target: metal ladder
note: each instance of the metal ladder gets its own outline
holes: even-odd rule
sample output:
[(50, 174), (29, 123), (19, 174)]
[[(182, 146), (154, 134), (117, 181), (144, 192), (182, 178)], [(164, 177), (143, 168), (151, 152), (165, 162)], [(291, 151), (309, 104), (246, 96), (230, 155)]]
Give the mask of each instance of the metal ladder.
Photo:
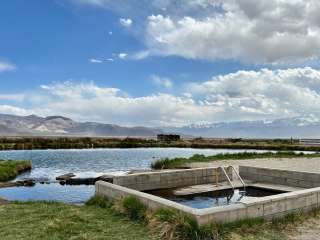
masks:
[[(226, 168), (231, 168), (233, 172), (235, 172), (236, 175), (240, 181), (243, 186), (244, 190), (244, 192), (246, 187), (245, 183), (239, 174), (233, 166), (229, 166)], [(225, 167), (221, 166), (222, 167), (218, 167), (220, 168), (227, 179), (233, 190), (235, 189), (233, 184), (225, 169)]]

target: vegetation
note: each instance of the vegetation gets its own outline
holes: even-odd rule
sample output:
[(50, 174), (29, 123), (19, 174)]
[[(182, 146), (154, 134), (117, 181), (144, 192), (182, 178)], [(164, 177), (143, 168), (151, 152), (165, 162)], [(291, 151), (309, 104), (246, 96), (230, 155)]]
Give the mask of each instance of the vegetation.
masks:
[(286, 240), (286, 234), (304, 221), (311, 218), (320, 218), (320, 210), (316, 210), (309, 214), (303, 213), (298, 213), (287, 215), (286, 217), (275, 219), (271, 222), (260, 219), (251, 219), (243, 220), (227, 224), (211, 224), (199, 226), (194, 219), (177, 211), (169, 209), (160, 209), (154, 212), (150, 212), (136, 199), (132, 197), (122, 199), (122, 200), (113, 204), (100, 197), (94, 197), (89, 200), (85, 206), (76, 206), (53, 202), (13, 202), (9, 204), (0, 206), (0, 239), (11, 240), (38, 240), (42, 239), (55, 240), (74, 239), (91, 240), (108, 239), (112, 240), (129, 239), (142, 240), (146, 239), (177, 240), (278, 240)]
[(3, 182), (11, 180), (18, 176), (21, 173), (25, 171), (31, 170), (31, 161), (8, 161), (0, 160), (0, 182)]
[(151, 147), (168, 147), (191, 148), (215, 148), (238, 149), (260, 149), (284, 151), (291, 151), (295, 150), (306, 151), (320, 151), (320, 146), (308, 146), (300, 145), (298, 139), (243, 139), (239, 138), (229, 139), (207, 139), (201, 138), (189, 139), (185, 139), (177, 141), (169, 141), (165, 142), (152, 139), (134, 138), (114, 138), (82, 137), (4, 137), (0, 139), (0, 150), (40, 149), (72, 149), (99, 148), (128, 148)]
[[(137, 220), (141, 224), (148, 226), (150, 236), (156, 239), (169, 240), (255, 240), (283, 240), (288, 238), (286, 236), (288, 231), (293, 229), (304, 221), (310, 218), (320, 218), (320, 208), (310, 213), (305, 213), (301, 212), (290, 214), (284, 217), (274, 219), (270, 222), (263, 219), (262, 218), (242, 220), (226, 224), (210, 224), (198, 226), (196, 220), (177, 211), (172, 209), (159, 209), (154, 212), (148, 212), (138, 200), (132, 197), (128, 197), (121, 200), (112, 207), (116, 212), (120, 212), (122, 216)], [(111, 203), (100, 204), (105, 201), (107, 201), (100, 197), (95, 197), (89, 201), (93, 204), (97, 203), (97, 206), (105, 206), (110, 207)], [(132, 218), (132, 212), (139, 213), (139, 218)], [(144, 216), (144, 221), (140, 218), (140, 217)]]
[(36, 202), (20, 203), (16, 202), (0, 206), (0, 239), (7, 240), (63, 240), (67, 239), (92, 240), (103, 240), (107, 239), (114, 240), (145, 240), (151, 238), (145, 225), (132, 221), (117, 214), (111, 209), (105, 206), (104, 208), (93, 206), (77, 206), (51, 202)]
[(211, 156), (206, 156), (199, 154), (197, 154), (189, 158), (160, 159), (151, 164), (152, 169), (167, 169), (182, 168), (186, 166), (186, 164), (196, 162), (205, 162), (225, 160), (236, 160), (245, 159), (268, 158), (287, 158), (306, 157), (311, 158), (316, 157), (320, 157), (319, 153), (308, 154), (300, 153), (296, 153), (292, 151), (287, 152), (267, 152), (261, 153), (253, 152), (233, 153), (229, 153), (219, 154)]

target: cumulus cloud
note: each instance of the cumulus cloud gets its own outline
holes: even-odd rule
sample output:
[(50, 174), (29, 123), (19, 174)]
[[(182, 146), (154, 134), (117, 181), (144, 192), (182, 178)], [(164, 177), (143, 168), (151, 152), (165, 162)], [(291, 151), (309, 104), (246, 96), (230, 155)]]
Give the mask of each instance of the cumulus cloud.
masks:
[(133, 23), (132, 19), (128, 18), (127, 19), (125, 18), (120, 18), (119, 21), (121, 25), (127, 28), (131, 27), (132, 23)]
[(2, 61), (0, 61), (0, 73), (3, 72), (12, 71), (16, 69), (16, 68), (17, 67), (12, 64), (8, 62)]
[(216, 106), (219, 108), (224, 109), (225, 113), (237, 114), (244, 116), (249, 119), (260, 119), (273, 118), (290, 117), (312, 113), (320, 117), (320, 109), (318, 104), (320, 104), (320, 71), (312, 68), (295, 68), (297, 69), (273, 70), (263, 69), (259, 71), (239, 71), (235, 73), (215, 77), (210, 81), (190, 84), (187, 88), (194, 97), (200, 96), (201, 99), (208, 104)]
[[(234, 59), (252, 63), (284, 63), (319, 58), (320, 54), (320, 20), (318, 12), (320, 11), (320, 3), (316, 0), (297, 0), (293, 1), (285, 0), (272, 0), (268, 1), (260, 0), (256, 1), (246, 0), (227, 0), (225, 1), (216, 1), (217, 5), (219, 2), (220, 9), (203, 18), (190, 16), (188, 17), (176, 18), (173, 16), (153, 15), (148, 18), (147, 35), (147, 43), (150, 49), (153, 49), (154, 54), (165, 55), (174, 55), (192, 59), (206, 59), (210, 60), (225, 59)], [(209, 3), (209, 1), (201, 1), (204, 3)]]
[(172, 89), (173, 85), (173, 81), (172, 83), (171, 79), (165, 77), (161, 77), (157, 75), (152, 75), (151, 78), (152, 81), (155, 85), (169, 90)]
[(127, 93), (117, 88), (104, 87), (98, 86), (93, 82), (76, 83), (72, 82), (67, 82), (44, 85), (37, 91), (24, 93), (25, 98), (30, 102), (26, 105), (22, 102), (14, 102), (10, 105), (0, 105), (0, 112), (15, 113), (34, 113), (42, 115), (67, 115), (77, 120), (88, 121), (96, 121), (129, 125), (159, 126), (164, 125), (183, 125), (192, 123), (249, 120), (271, 119), (310, 115), (320, 118), (320, 70), (307, 67), (279, 70), (262, 69), (258, 71), (242, 71), (213, 77), (210, 81), (189, 84), (180, 93), (174, 94), (160, 93), (137, 97), (131, 96)]

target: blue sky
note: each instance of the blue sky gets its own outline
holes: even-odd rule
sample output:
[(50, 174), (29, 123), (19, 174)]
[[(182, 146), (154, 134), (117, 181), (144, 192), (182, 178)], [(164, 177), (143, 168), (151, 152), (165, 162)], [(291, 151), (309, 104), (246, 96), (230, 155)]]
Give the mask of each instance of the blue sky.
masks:
[(320, 116), (317, 101), (320, 103), (320, 76), (318, 61), (320, 53), (320, 34), (317, 11), (319, 4), (315, 0), (301, 1), (272, 0), (268, 3), (261, 0), (254, 4), (247, 0), (235, 1), (203, 0), (153, 0), (149, 1), (109, 0), (12, 0), (0, 2), (0, 112), (12, 114), (65, 115), (81, 121), (94, 121), (133, 125), (161, 126), (166, 125), (183, 125), (192, 123), (268, 119), (305, 115)]

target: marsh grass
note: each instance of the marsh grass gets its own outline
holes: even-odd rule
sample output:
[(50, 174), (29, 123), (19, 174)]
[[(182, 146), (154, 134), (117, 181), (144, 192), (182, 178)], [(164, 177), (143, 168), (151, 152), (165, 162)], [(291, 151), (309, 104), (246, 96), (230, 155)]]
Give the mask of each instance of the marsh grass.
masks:
[(285, 152), (281, 151), (276, 152), (266, 152), (262, 153), (254, 152), (230, 153), (224, 153), (211, 156), (207, 156), (200, 154), (196, 154), (189, 158), (175, 158), (171, 159), (167, 158), (158, 160), (152, 163), (151, 166), (152, 169), (170, 169), (181, 168), (190, 163), (197, 162), (205, 162), (225, 160), (231, 160), (252, 159), (275, 158), (287, 158), (308, 157), (306, 158), (320, 157), (319, 153), (306, 154), (302, 153), (296, 153), (292, 151), (287, 151)]
[(0, 182), (3, 182), (11, 180), (18, 176), (21, 173), (25, 171), (31, 170), (32, 164), (31, 166), (31, 161), (16, 161), (10, 160), (4, 161), (6, 160), (0, 160)]

